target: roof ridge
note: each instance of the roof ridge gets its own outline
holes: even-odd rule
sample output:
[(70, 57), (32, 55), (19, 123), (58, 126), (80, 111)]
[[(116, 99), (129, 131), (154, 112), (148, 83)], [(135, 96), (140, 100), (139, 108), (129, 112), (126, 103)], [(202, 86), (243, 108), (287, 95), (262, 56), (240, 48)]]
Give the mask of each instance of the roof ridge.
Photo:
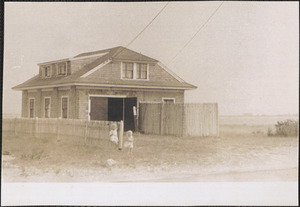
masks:
[(122, 46), (119, 46), (118, 50), (120, 50), (121, 47), (123, 49), (118, 53), (116, 53), (117, 51), (110, 57), (115, 58), (116, 58), (116, 54), (117, 55), (124, 51), (125, 50), (127, 50), (134, 53), (147, 58), (152, 60), (156, 62), (160, 62), (159, 61), (155, 59), (143, 54), (130, 49)]
[(110, 48), (99, 50), (89, 52), (81, 53), (73, 57), (74, 58), (79, 57), (88, 56), (99, 53), (107, 52), (111, 52), (116, 49), (121, 47), (123, 46), (118, 46), (116, 47)]

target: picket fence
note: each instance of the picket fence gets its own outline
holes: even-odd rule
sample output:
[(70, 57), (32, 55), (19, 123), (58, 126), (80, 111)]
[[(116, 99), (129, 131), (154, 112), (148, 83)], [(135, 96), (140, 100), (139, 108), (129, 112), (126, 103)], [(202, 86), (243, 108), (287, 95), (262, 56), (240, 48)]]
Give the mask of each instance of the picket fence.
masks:
[(146, 134), (175, 135), (176, 136), (219, 136), (218, 106), (217, 103), (183, 103), (168, 104), (162, 103), (140, 103), (139, 108), (139, 116), (140, 114), (139, 125), (140, 131)]
[[(94, 121), (75, 119), (44, 118), (3, 118), (2, 121), (2, 131), (12, 132), (16, 134), (16, 135), (27, 134), (31, 135), (35, 137), (39, 137), (43, 135), (52, 135), (56, 136), (58, 140), (71, 137), (79, 141), (83, 141), (86, 143), (91, 140), (95, 140), (102, 141), (109, 140), (109, 136), (110, 126), (113, 122), (109, 121)], [(119, 148), (122, 148), (123, 134), (123, 121), (118, 122), (114, 122), (118, 125)]]

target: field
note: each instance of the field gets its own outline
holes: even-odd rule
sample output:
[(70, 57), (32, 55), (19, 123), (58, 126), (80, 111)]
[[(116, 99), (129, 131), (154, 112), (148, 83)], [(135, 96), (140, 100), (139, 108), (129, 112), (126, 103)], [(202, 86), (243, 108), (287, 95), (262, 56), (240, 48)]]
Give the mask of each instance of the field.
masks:
[[(79, 144), (70, 138), (58, 141), (53, 137), (45, 136), (38, 138), (22, 135), (17, 136), (3, 132), (2, 137), (2, 182), (9, 182), (196, 182), (224, 181), (228, 182), (255, 181), (298, 181), (298, 137), (270, 137), (266, 136), (267, 129), (273, 125), (220, 125), (220, 137), (167, 137), (150, 135), (134, 134), (135, 139), (133, 153), (128, 153), (127, 149), (119, 150), (105, 142), (96, 142), (85, 144)], [(117, 162), (112, 166), (107, 163), (108, 158)]]

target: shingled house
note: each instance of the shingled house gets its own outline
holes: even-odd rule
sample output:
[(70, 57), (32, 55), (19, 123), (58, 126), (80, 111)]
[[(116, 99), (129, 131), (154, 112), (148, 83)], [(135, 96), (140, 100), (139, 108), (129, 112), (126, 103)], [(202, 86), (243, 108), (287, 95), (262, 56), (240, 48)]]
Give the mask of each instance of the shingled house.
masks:
[(22, 117), (56, 118), (58, 117), (74, 119), (104, 120), (113, 121), (124, 120), (124, 126), (125, 130), (134, 129), (133, 118), (133, 111), (134, 105), (137, 109), (140, 101), (155, 102), (169, 102), (184, 103), (184, 90), (193, 89), (197, 87), (187, 83), (168, 69), (159, 61), (123, 47), (116, 47), (114, 48), (80, 54), (72, 58), (51, 61), (38, 64), (39, 68), (39, 74), (12, 89), (22, 91)]

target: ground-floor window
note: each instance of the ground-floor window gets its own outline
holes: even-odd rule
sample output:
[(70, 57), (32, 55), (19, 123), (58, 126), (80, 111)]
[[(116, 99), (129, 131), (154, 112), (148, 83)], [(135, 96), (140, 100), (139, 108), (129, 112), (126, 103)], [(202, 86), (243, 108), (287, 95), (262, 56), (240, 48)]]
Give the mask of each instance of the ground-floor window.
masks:
[(171, 102), (171, 104), (175, 103), (175, 98), (164, 98), (162, 99), (163, 103), (170, 104)]
[(46, 118), (50, 118), (51, 106), (51, 99), (48, 97), (44, 99), (44, 117)]
[(36, 100), (32, 99), (29, 99), (29, 118), (34, 118), (34, 110), (35, 106), (33, 105), (35, 105), (34, 101)]
[(62, 99), (62, 106), (61, 104), (62, 108), (62, 118), (68, 118), (68, 97), (62, 97), (61, 101)]

